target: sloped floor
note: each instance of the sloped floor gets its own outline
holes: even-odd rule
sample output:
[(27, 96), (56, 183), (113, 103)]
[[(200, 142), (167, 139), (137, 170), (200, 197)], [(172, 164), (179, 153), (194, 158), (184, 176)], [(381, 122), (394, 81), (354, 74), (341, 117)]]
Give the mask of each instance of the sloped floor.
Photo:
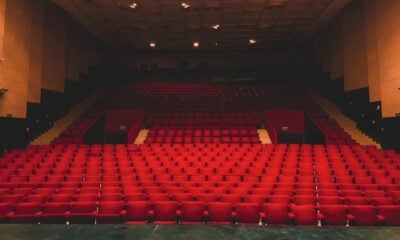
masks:
[(54, 126), (50, 129), (31, 142), (32, 145), (44, 145), (51, 144), (52, 141), (61, 134), (63, 130), (64, 130), (76, 120), (82, 114), (98, 100), (104, 93), (104, 89), (99, 89), (87, 98), (77, 105), (71, 109), (69, 113), (54, 123)]
[(250, 240), (313, 240), (317, 239), (330, 240), (396, 240), (400, 239), (400, 227), (352, 227), (348, 228), (344, 227), (286, 227), (254, 226), (243, 226), (239, 225), (235, 226), (223, 225), (157, 225), (149, 224), (147, 225), (0, 225), (0, 239), (4, 240), (27, 239), (38, 240), (46, 239), (51, 240), (55, 239), (60, 240), (85, 240), (94, 239), (98, 240), (109, 239), (133, 239), (137, 240), (152, 239), (162, 240), (167, 239), (180, 240), (178, 239), (203, 240), (217, 240), (233, 239), (237, 240), (241, 239)]
[(328, 100), (319, 95), (317, 91), (312, 90), (308, 90), (309, 95), (328, 115), (338, 122), (339, 125), (357, 142), (361, 145), (374, 145), (379, 149), (381, 148), (380, 144), (376, 142), (371, 138), (359, 130), (355, 122), (344, 114), (342, 113), (340, 109)]

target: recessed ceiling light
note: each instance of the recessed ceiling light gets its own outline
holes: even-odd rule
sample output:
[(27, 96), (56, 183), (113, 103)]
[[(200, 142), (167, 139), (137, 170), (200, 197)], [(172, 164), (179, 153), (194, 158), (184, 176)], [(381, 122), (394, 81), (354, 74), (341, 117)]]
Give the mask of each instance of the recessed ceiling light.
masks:
[(254, 39), (249, 39), (249, 45), (251, 45), (256, 43), (258, 42)]
[(154, 42), (150, 42), (149, 45), (151, 48), (155, 48), (156, 47), (156, 43)]
[(199, 46), (199, 42), (195, 41), (194, 43), (193, 41), (193, 47), (198, 48)]
[(213, 29), (218, 30), (220, 27), (220, 25), (218, 24), (216, 24), (212, 26)]
[(138, 4), (135, 2), (134, 2), (128, 6), (130, 7), (128, 8), (135, 9), (138, 7)]
[(184, 9), (186, 9), (190, 7), (190, 5), (184, 2), (182, 2), (181, 5)]
[(214, 44), (215, 46), (219, 46), (218, 42), (215, 42)]

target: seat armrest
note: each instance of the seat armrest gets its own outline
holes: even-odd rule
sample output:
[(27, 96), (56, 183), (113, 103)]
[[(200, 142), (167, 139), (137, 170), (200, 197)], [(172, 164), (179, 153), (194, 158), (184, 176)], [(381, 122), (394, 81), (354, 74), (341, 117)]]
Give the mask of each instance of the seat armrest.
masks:
[(350, 222), (351, 221), (355, 220), (355, 217), (351, 214), (347, 214), (347, 218)]
[(38, 211), (40, 212), (35, 213), (36, 218), (37, 217), (42, 215), (44, 213), (42, 211)]
[(181, 210), (177, 210), (176, 212), (176, 216), (181, 216), (182, 215)]
[(296, 216), (292, 213), (288, 213), (289, 220), (290, 219), (292, 219), (292, 221), (295, 217)]
[(125, 216), (127, 212), (126, 210), (122, 210), (120, 213), (121, 216)]
[(317, 213), (317, 218), (318, 220), (322, 220), (326, 218), (325, 217), (323, 214), (319, 213)]
[(377, 217), (378, 222), (383, 223), (387, 220), (386, 219), (383, 215), (378, 214)]
[(204, 212), (204, 216), (207, 217), (209, 216), (209, 213), (206, 209)]
[(232, 211), (231, 216), (232, 218), (236, 218), (237, 217), (237, 213), (234, 211)]
[(264, 212), (260, 212), (259, 215), (261, 219), (265, 219), (266, 218), (266, 214)]

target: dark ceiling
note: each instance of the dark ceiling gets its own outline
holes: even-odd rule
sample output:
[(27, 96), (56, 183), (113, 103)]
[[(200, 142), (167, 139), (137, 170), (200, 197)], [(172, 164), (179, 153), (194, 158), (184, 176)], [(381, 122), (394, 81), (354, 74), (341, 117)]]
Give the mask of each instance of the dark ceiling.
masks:
[[(138, 50), (149, 49), (152, 41), (157, 49), (193, 49), (193, 43), (197, 40), (200, 49), (245, 49), (250, 47), (263, 48), (301, 44), (310, 39), (317, 31), (325, 26), (351, 0), (186, 0), (182, 1), (178, 0), (52, 0), (100, 39), (106, 47), (112, 48)], [(255, 44), (250, 44), (250, 39), (255, 40)], [(131, 8), (132, 4), (136, 4), (135, 9)]]

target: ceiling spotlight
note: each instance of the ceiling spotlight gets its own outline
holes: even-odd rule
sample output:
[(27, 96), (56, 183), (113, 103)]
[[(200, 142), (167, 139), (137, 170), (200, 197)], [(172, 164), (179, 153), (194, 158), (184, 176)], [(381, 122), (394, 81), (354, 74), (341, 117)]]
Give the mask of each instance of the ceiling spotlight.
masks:
[(215, 42), (214, 44), (216, 47), (219, 46), (218, 42)]
[(256, 43), (258, 42), (254, 39), (249, 39), (249, 45), (251, 45)]
[(181, 5), (184, 9), (186, 9), (190, 7), (190, 5), (184, 2), (182, 2)]
[(130, 7), (128, 8), (135, 9), (138, 7), (138, 4), (135, 2), (134, 2), (128, 6)]
[(216, 24), (212, 26), (213, 29), (218, 30), (220, 27), (220, 25), (218, 24)]
[(156, 47), (156, 43), (154, 42), (150, 42), (149, 45), (151, 48), (155, 48)]
[(195, 41), (194, 43), (193, 41), (193, 47), (198, 48), (199, 46), (199, 42)]

